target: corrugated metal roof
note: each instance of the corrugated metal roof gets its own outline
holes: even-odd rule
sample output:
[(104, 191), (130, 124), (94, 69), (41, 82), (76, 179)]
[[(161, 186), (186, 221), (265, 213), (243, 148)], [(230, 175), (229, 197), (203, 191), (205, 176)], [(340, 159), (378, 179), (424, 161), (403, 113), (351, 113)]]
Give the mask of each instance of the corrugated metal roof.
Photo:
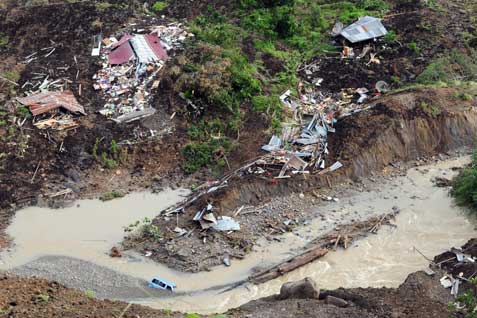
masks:
[(33, 95), (26, 97), (21, 98), (17, 98), (18, 102), (30, 108), (30, 110), (34, 116), (48, 112), (58, 108), (62, 107), (68, 110), (73, 113), (80, 113), (86, 116), (83, 106), (79, 104), (75, 97), (71, 91), (66, 91), (62, 92), (58, 91), (59, 92), (46, 92)]
[(376, 38), (383, 36), (388, 33), (386, 29), (379, 19), (374, 17), (366, 16), (361, 18), (356, 22), (347, 27), (341, 31), (341, 35), (351, 42), (354, 43)]
[(130, 41), (131, 44), (138, 59), (139, 63), (145, 64), (148, 63), (155, 62), (160, 60), (156, 55), (148, 43), (147, 39), (142, 35), (138, 35), (133, 38)]

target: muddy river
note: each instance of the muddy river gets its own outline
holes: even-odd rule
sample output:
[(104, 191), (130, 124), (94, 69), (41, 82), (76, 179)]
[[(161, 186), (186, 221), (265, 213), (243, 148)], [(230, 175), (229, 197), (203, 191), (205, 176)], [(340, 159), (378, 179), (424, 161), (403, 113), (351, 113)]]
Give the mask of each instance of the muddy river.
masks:
[[(121, 259), (111, 258), (106, 254), (110, 248), (121, 240), (124, 234), (123, 227), (145, 217), (152, 217), (164, 208), (180, 200), (187, 194), (186, 190), (167, 190), (159, 194), (134, 193), (115, 201), (81, 200), (72, 207), (58, 210), (32, 207), (18, 212), (8, 232), (16, 245), (9, 251), (0, 254), (0, 268), (15, 271), (20, 267), (19, 274), (42, 276), (59, 281), (69, 286), (84, 289), (97, 287), (99, 296), (131, 300), (157, 308), (203, 313), (222, 312), (251, 300), (277, 293), (283, 282), (313, 277), (321, 288), (330, 289), (341, 287), (394, 287), (402, 283), (408, 274), (426, 267), (428, 263), (414, 248), (431, 257), (446, 250), (450, 247), (460, 245), (476, 235), (475, 221), (468, 218), (461, 209), (454, 206), (448, 194), (448, 189), (435, 187), (431, 180), (437, 176), (452, 177), (452, 167), (463, 166), (470, 158), (462, 157), (412, 169), (405, 176), (381, 182), (375, 190), (350, 193), (338, 202), (331, 203), (315, 208), (321, 216), (295, 232), (285, 234), (281, 242), (260, 242), (252, 253), (242, 261), (234, 261), (231, 267), (220, 266), (209, 272), (190, 274), (181, 273), (152, 262), (142, 255), (129, 254)], [(227, 284), (246, 278), (254, 267), (270, 265), (289, 257), (292, 251), (297, 251), (315, 237), (325, 233), (338, 223), (390, 212), (396, 205), (401, 211), (394, 222), (396, 227), (383, 227), (378, 234), (358, 241), (350, 248), (334, 252), (287, 275), (259, 286), (247, 285), (225, 293), (216, 290), (202, 291), (209, 288)], [(124, 280), (125, 285), (136, 285), (137, 290), (131, 289), (129, 294), (116, 294), (113, 289), (102, 288), (101, 270), (96, 270), (95, 266), (136, 279), (132, 281)], [(161, 276), (177, 284), (178, 297), (153, 295), (144, 285), (151, 276)], [(70, 257), (89, 262), (77, 269), (55, 257)], [(39, 265), (35, 260), (48, 255), (53, 256)], [(94, 272), (97, 276), (88, 276), (85, 272)], [(77, 278), (87, 276), (90, 281)]]

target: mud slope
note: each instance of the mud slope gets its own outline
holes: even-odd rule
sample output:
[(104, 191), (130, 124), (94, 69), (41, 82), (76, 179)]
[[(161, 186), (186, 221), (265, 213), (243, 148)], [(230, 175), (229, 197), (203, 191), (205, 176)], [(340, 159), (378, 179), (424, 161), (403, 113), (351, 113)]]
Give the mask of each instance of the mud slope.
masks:
[(336, 127), (336, 133), (330, 135), (329, 145), (330, 153), (328, 164), (339, 161), (345, 164), (343, 168), (325, 176), (299, 177), (281, 181), (277, 184), (270, 185), (270, 180), (266, 181), (261, 179), (240, 180), (227, 189), (218, 194), (214, 201), (224, 210), (232, 209), (243, 204), (253, 204), (262, 202), (268, 198), (296, 191), (302, 192), (329, 185), (327, 179), (334, 185), (349, 179), (353, 180), (381, 172), (388, 167), (420, 158), (450, 151), (461, 147), (474, 145), (477, 137), (477, 110), (471, 103), (454, 97), (455, 90), (447, 88), (428, 88), (402, 92), (385, 97), (374, 103), (372, 109), (341, 120)]

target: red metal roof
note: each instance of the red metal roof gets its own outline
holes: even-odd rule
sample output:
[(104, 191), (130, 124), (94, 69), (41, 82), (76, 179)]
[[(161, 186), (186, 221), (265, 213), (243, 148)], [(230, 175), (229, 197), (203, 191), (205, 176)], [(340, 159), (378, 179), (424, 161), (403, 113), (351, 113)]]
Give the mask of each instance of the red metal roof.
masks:
[(136, 57), (129, 42), (130, 41), (127, 41), (109, 53), (109, 63), (112, 65), (122, 64), (126, 63), (131, 60), (135, 59)]
[(156, 36), (158, 35), (149, 34), (145, 34), (144, 37), (156, 56), (161, 60), (166, 60), (168, 57), (166, 50), (163, 47), (160, 41), (160, 38)]
[(30, 108), (30, 110), (34, 116), (48, 112), (61, 107), (73, 113), (80, 113), (86, 116), (83, 106), (79, 104), (75, 97), (71, 91), (66, 91), (62, 92), (58, 91), (59, 92), (46, 92), (33, 95), (21, 98), (17, 98), (18, 102)]
[(111, 45), (111, 49), (113, 49), (119, 46), (120, 46), (126, 42), (130, 39), (134, 37), (134, 35), (126, 34), (124, 34), (119, 41)]

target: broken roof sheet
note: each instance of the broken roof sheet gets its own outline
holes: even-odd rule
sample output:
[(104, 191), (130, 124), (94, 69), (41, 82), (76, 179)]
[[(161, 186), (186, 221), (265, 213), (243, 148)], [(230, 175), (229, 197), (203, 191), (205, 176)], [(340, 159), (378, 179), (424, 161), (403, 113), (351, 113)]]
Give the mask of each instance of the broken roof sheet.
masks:
[(340, 34), (348, 40), (353, 43), (359, 42), (380, 37), (386, 35), (387, 31), (383, 24), (382, 24), (380, 20), (374, 17), (366, 16), (361, 18), (356, 22), (342, 30)]
[(17, 98), (17, 101), (24, 105), (29, 107), (30, 110), (34, 116), (42, 114), (56, 109), (62, 107), (67, 110), (73, 113), (80, 113), (86, 116), (83, 106), (79, 104), (75, 97), (71, 91), (66, 91), (62, 92), (59, 91), (55, 92), (45, 92), (21, 98)]

